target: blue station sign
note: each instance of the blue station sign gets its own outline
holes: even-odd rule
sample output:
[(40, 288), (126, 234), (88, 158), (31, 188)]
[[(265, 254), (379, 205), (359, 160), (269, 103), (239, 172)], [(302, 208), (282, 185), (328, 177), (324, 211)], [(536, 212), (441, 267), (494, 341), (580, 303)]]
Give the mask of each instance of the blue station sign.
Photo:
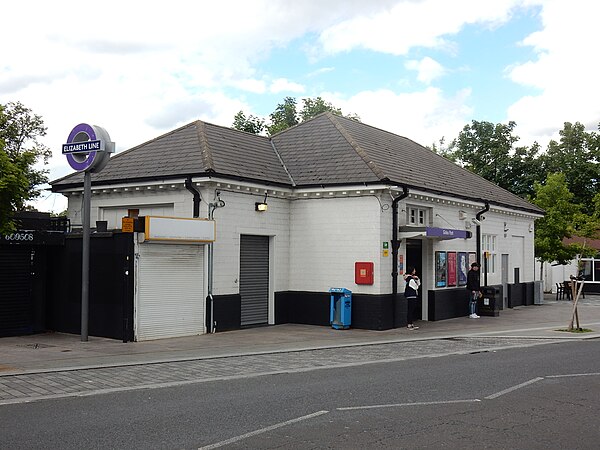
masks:
[(461, 230), (444, 228), (430, 227), (426, 227), (426, 237), (435, 237), (445, 239), (453, 239), (458, 238), (467, 239), (472, 237), (471, 232), (465, 230)]

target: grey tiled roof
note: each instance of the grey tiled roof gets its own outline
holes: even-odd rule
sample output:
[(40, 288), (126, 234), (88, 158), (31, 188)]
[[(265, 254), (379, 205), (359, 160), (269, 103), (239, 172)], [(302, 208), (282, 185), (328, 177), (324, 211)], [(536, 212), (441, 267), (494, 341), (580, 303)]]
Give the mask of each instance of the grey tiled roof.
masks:
[[(92, 174), (92, 183), (107, 184), (139, 180), (179, 178), (190, 175), (198, 176), (209, 175), (295, 187), (372, 183), (382, 182), (452, 196), (507, 206), (529, 211), (542, 212), (539, 208), (486, 180), (460, 167), (411, 140), (365, 124), (329, 113), (325, 113), (275, 135), (271, 139), (199, 121), (194, 122), (112, 157), (107, 166), (99, 174)], [(76, 173), (52, 182), (53, 190), (58, 191), (67, 187), (83, 184), (83, 174)]]
[(352, 143), (365, 154), (372, 165), (380, 170), (379, 176), (392, 182), (442, 194), (448, 194), (465, 198), (486, 200), (493, 203), (540, 212), (543, 211), (536, 206), (483, 178), (467, 170), (460, 167), (443, 157), (409, 139), (394, 134), (353, 120), (337, 116), (326, 115), (332, 122), (346, 131)]
[[(289, 185), (290, 180), (279, 160), (268, 138), (247, 133), (199, 121), (195, 121), (171, 132), (112, 157), (107, 165), (101, 172), (92, 174), (92, 183), (114, 183), (141, 180), (179, 178), (189, 175), (219, 175), (280, 184)], [(83, 173), (76, 173), (51, 182), (54, 190), (83, 183)]]
[(272, 137), (274, 144), (296, 185), (319, 185), (353, 183), (376, 182), (381, 180), (353, 148), (340, 130), (335, 127), (333, 116), (329, 114), (322, 114), (313, 119), (286, 130)]

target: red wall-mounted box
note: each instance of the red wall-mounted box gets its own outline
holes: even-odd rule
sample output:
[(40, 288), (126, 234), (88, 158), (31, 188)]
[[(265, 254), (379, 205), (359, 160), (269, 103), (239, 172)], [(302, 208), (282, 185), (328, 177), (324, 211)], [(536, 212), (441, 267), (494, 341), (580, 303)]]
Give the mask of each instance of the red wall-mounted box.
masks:
[(355, 283), (361, 285), (372, 285), (374, 282), (374, 262), (355, 262)]

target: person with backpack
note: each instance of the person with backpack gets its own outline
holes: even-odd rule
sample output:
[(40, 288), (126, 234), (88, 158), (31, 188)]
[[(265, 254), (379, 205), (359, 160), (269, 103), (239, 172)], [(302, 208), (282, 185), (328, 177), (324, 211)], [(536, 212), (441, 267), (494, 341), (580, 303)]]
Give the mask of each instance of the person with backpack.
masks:
[(416, 306), (418, 295), (418, 290), (420, 286), (420, 282), (419, 278), (416, 274), (416, 269), (414, 268), (408, 267), (404, 275), (405, 285), (404, 295), (407, 300), (407, 328), (412, 331), (417, 330), (419, 327), (413, 325), (414, 311)]

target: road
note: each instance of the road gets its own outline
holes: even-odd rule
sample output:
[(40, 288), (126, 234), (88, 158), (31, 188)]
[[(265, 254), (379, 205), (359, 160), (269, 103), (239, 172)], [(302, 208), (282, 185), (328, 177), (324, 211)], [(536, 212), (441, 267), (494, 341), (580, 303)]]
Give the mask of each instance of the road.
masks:
[[(296, 354), (282, 354), (276, 370), (272, 367), (246, 372), (248, 360), (237, 360), (237, 377), (229, 372), (205, 378), (203, 382), (179, 381), (152, 384), (140, 379), (141, 389), (129, 386), (121, 390), (90, 391), (85, 396), (58, 396), (29, 402), (0, 405), (0, 449), (58, 448), (63, 449), (112, 448), (135, 449), (272, 448), (298, 449), (355, 448), (597, 448), (600, 437), (598, 422), (600, 407), (600, 340), (553, 343), (507, 349), (476, 346), (466, 351), (448, 351), (446, 356), (388, 358), (379, 346), (333, 350), (330, 362), (322, 354), (309, 355), (318, 362), (312, 366), (295, 362)], [(173, 365), (162, 368), (175, 376), (180, 367)], [(369, 350), (379, 354), (379, 359), (367, 357)], [(353, 363), (344, 365), (344, 354)], [(364, 355), (360, 358), (350, 358), (358, 352)], [(285, 369), (286, 355), (289, 359), (289, 370)]]

